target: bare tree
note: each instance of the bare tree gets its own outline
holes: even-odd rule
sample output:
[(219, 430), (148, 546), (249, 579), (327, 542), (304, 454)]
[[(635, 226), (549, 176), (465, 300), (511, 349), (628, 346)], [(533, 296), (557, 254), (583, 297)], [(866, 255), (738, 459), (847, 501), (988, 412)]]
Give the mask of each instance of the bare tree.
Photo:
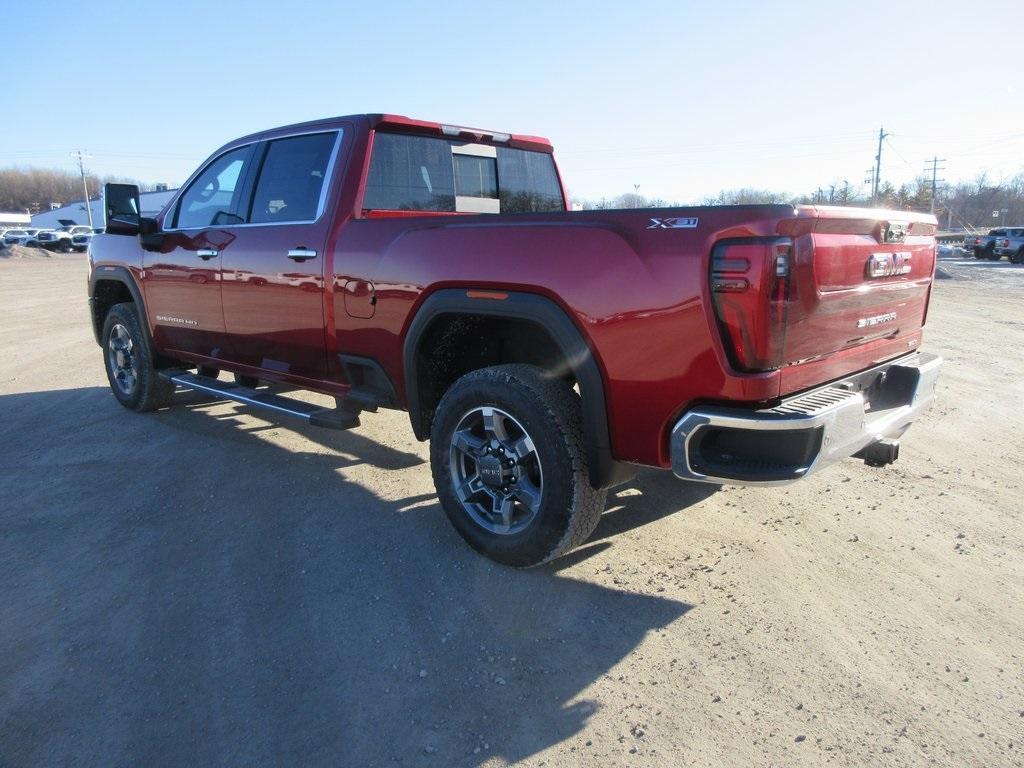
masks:
[[(32, 168), (22, 169), (0, 169), (0, 210), (11, 212), (25, 211), (32, 213), (48, 210), (55, 205), (59, 207), (83, 197), (82, 181), (79, 174), (60, 170)], [(132, 181), (115, 177), (101, 177), (91, 174), (86, 176), (86, 182), (91, 198), (99, 195), (104, 183), (111, 181)]]

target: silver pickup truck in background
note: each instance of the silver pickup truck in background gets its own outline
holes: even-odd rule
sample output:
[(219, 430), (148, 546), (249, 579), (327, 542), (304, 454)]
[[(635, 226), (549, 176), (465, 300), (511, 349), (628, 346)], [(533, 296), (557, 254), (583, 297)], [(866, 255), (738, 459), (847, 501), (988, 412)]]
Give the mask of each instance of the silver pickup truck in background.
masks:
[(999, 260), (994, 251), (996, 238), (1001, 235), (1005, 235), (1005, 230), (1001, 229), (990, 230), (987, 235), (975, 234), (968, 234), (965, 239), (963, 248), (969, 252), (973, 252), (974, 257), (979, 260)]
[(1024, 263), (1024, 227), (1006, 227), (999, 230), (993, 230), (993, 233), (1000, 232), (994, 237), (993, 252), (996, 261), (1006, 255), (1011, 263), (1016, 264)]

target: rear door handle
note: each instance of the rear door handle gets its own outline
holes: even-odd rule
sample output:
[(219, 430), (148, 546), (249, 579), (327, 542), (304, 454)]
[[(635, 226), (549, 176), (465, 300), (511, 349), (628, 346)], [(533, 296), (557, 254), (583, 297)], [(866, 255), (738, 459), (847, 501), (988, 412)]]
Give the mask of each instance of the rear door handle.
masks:
[(196, 252), (198, 257), (204, 260), (208, 260), (216, 257), (219, 255), (219, 251), (215, 249), (200, 249)]
[(314, 250), (301, 247), (289, 250), (287, 256), (291, 259), (297, 262), (302, 262), (316, 257), (318, 253)]

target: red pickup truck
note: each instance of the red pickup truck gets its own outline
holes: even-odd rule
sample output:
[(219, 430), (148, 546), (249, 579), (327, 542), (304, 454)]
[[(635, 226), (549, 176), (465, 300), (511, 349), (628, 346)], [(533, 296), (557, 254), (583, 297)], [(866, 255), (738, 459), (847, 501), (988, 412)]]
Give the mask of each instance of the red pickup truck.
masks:
[[(572, 212), (548, 140), (376, 114), (341, 117), (270, 130), (235, 140), (213, 153), (155, 218), (141, 218), (136, 187), (110, 184), (105, 189), (106, 231), (91, 242), (89, 288), (92, 322), (114, 396), (127, 408), (144, 412), (163, 406), (177, 386), (198, 390), (331, 428), (355, 428), (363, 411), (406, 409), (416, 438), (430, 440), (433, 476), (442, 506), (456, 529), (473, 548), (502, 563), (526, 567), (550, 560), (587, 540), (603, 510), (607, 489), (630, 479), (638, 464), (666, 468), (685, 480), (732, 484), (788, 483), (850, 455), (879, 466), (897, 458), (898, 437), (932, 400), (941, 359), (919, 351), (934, 274), (936, 220), (929, 215), (898, 211), (771, 205)], [(334, 408), (287, 396), (287, 389), (308, 389), (334, 398)]]

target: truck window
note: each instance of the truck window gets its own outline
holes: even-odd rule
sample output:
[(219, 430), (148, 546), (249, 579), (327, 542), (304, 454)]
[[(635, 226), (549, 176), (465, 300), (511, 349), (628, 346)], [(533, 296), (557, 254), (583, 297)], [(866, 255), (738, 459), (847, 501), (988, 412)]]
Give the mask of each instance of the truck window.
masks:
[(249, 221), (255, 223), (300, 222), (316, 220), (320, 212), (320, 204), (332, 152), (339, 136), (337, 131), (326, 133), (312, 134), (273, 140), (268, 145), (255, 188)]
[(501, 213), (565, 211), (565, 206), (561, 186), (556, 173), (552, 155), (510, 148), (499, 148), (497, 157), (500, 188)]
[(363, 207), (367, 209), (414, 211), (418, 210), (455, 212), (454, 172), (449, 142), (432, 138), (379, 132), (375, 134), (370, 168), (365, 191)]
[(363, 205), (364, 210), (387, 210), (492, 213), (540, 212), (565, 210), (561, 188), (551, 154), (429, 137), (377, 132), (375, 137)]
[(251, 153), (251, 146), (245, 146), (225, 153), (211, 162), (185, 191), (178, 203), (174, 226), (178, 228), (199, 228), (226, 223), (223, 219), (231, 216), (235, 209), (236, 197), (242, 172)]

